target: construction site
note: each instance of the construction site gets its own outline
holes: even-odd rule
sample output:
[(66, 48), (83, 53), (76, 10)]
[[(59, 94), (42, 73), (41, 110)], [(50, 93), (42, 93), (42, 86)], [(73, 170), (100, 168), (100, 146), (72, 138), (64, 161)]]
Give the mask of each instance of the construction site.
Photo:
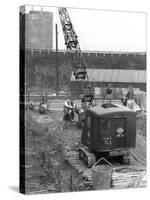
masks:
[[(146, 111), (146, 52), (134, 52), (90, 50), (81, 50), (79, 36), (75, 29), (77, 21), (71, 19), (69, 13), (70, 9), (62, 7), (54, 9), (56, 11), (48, 11), (48, 7), (27, 5), (20, 7), (20, 77), (22, 81), (20, 85), (20, 125), (24, 127), (24, 131), (20, 133), (20, 191), (27, 194), (66, 192), (109, 189), (135, 188), (146, 187)], [(59, 49), (59, 42), (65, 43), (66, 49)], [(63, 41), (60, 41), (59, 33), (63, 34)], [(56, 24), (54, 19), (56, 14), (59, 20)]]

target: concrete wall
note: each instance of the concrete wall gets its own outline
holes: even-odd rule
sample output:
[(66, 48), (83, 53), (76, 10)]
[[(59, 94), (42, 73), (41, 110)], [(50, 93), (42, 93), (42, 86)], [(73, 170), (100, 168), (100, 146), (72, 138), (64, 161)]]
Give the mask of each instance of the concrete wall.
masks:
[[(28, 88), (35, 89), (40, 89), (40, 88), (51, 90), (55, 90), (56, 86), (56, 57), (55, 52), (46, 50), (38, 51), (40, 50), (36, 51), (26, 50), (25, 65), (26, 63), (26, 84)], [(103, 55), (103, 53), (95, 54), (97, 53), (92, 53), (88, 54), (83, 52), (85, 58), (89, 67), (90, 68), (113, 69), (133, 69), (146, 70), (146, 55), (132, 55), (120, 54), (122, 55), (114, 54), (107, 54)], [(78, 86), (78, 83), (71, 83), (70, 80), (71, 75), (72, 71), (72, 68), (69, 56), (65, 51), (63, 52), (59, 52), (57, 57), (58, 61), (59, 71), (59, 84), (60, 90), (68, 90), (68, 88), (71, 88), (71, 90), (78, 90), (80, 86)], [(116, 85), (116, 87), (127, 87), (127, 85)], [(98, 83), (95, 84), (99, 87), (104, 87), (104, 86)], [(139, 87), (138, 84), (137, 87)]]

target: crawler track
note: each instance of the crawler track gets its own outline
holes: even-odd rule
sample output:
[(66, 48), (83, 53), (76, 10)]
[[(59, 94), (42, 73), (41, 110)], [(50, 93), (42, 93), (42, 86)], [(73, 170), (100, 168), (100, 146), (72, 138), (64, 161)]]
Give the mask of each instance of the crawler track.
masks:
[[(139, 163), (137, 159), (130, 154), (130, 158), (131, 162), (129, 165), (125, 165), (117, 163), (114, 164), (112, 176), (111, 187), (112, 189), (136, 187), (145, 187), (146, 185), (146, 168)], [(87, 167), (81, 159), (80, 159), (77, 151), (70, 151), (65, 154), (65, 158), (68, 163), (82, 176), (84, 183), (87, 188), (93, 189), (93, 182), (92, 173), (92, 169)]]

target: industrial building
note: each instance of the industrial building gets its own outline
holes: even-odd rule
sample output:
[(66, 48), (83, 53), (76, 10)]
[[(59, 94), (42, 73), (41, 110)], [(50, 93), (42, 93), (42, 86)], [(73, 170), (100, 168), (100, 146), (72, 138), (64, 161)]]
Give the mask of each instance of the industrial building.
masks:
[[(25, 6), (20, 7), (20, 8), (20, 48), (24, 56), (25, 71), (26, 89), (30, 89), (32, 91), (39, 91), (56, 92), (57, 88), (60, 91), (72, 91), (72, 93), (78, 93), (80, 89), (80, 84), (74, 81), (72, 77), (72, 68), (70, 59), (67, 50), (59, 50), (56, 58), (56, 53), (53, 47), (53, 13), (41, 10), (42, 11), (37, 11), (31, 10), (27, 12)], [(95, 84), (95, 87), (105, 87), (107, 83), (111, 83), (116, 88), (123, 88), (127, 87), (132, 84), (135, 88), (139, 88), (146, 91), (146, 52), (121, 52), (81, 51), (88, 65), (89, 69), (87, 69), (90, 81)], [(56, 81), (57, 77), (59, 80), (59, 88), (56, 87)], [(56, 61), (57, 59), (58, 71), (58, 75), (56, 68)]]

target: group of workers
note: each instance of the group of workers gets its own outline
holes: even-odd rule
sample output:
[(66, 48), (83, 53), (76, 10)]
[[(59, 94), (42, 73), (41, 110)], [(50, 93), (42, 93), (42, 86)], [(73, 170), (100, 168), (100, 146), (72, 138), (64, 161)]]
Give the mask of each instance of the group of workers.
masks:
[[(71, 121), (74, 120), (75, 112), (78, 113), (77, 107), (74, 101), (69, 99), (67, 99), (64, 104), (64, 117), (67, 121), (68, 120), (70, 119)], [(87, 108), (92, 106), (92, 107), (96, 105), (96, 103), (93, 95), (81, 95), (81, 107), (84, 111)], [(111, 103), (112, 101), (112, 90), (110, 86), (108, 84), (108, 86), (105, 90), (104, 99), (106, 104), (107, 103)], [(128, 100), (130, 97), (130, 93), (129, 91), (126, 95), (121, 98), (121, 101), (122, 105), (127, 106)]]
[[(64, 120), (71, 121), (73, 121), (75, 116), (75, 113), (79, 114), (79, 110), (78, 110), (76, 105), (74, 101), (75, 100), (67, 99), (64, 104)], [(81, 95), (81, 109), (86, 110), (86, 108), (95, 106), (96, 104), (95, 100), (93, 95), (89, 94), (85, 95)], [(112, 99), (112, 90), (110, 86), (108, 84), (108, 86), (105, 90), (104, 99), (106, 103), (111, 103)], [(127, 106), (128, 100), (130, 97), (130, 93), (129, 91), (126, 95), (121, 98), (121, 101), (122, 105)], [(39, 109), (40, 113), (44, 113), (45, 110), (47, 110), (46, 105), (47, 104), (41, 103), (39, 107)], [(29, 108), (33, 110), (34, 108), (34, 106), (31, 102)]]
[[(77, 106), (73, 100), (67, 99), (64, 104), (64, 119), (67, 120), (73, 121), (74, 119), (75, 113), (78, 114), (79, 114), (79, 109), (78, 111)], [(85, 110), (87, 107), (94, 106), (96, 105), (93, 95), (81, 95), (81, 109)]]

